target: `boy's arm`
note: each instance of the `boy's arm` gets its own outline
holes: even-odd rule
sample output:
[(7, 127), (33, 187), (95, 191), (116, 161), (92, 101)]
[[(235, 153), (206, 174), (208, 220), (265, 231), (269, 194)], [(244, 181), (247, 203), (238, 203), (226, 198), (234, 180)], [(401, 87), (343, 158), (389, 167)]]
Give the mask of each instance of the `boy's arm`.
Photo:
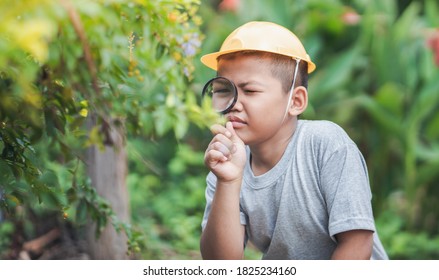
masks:
[(230, 182), (224, 183), (218, 182), (212, 204), (207, 224), (201, 236), (200, 248), (203, 259), (242, 259), (244, 254), (244, 239), (245, 229), (240, 220), (239, 198), (241, 179), (236, 182)]
[(243, 172), (246, 160), (245, 145), (236, 133), (231, 122), (227, 122), (225, 127), (218, 125), (211, 126), (211, 131), (215, 135), (205, 153), (205, 164), (217, 178), (216, 188), (211, 205), (209, 216), (201, 237), (200, 246), (201, 254), (204, 259), (242, 259), (244, 251), (244, 238), (245, 230), (240, 221), (240, 194)]
[(373, 232), (368, 230), (352, 230), (336, 234), (335, 236), (337, 240), (338, 244), (332, 256), (332, 259), (337, 260), (369, 260), (371, 256), (372, 252), (373, 244)]

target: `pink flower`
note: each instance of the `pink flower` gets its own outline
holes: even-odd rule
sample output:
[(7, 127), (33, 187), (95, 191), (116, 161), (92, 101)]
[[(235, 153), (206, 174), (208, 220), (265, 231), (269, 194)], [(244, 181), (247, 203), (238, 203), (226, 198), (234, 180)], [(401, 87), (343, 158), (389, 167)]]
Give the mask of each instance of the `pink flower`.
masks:
[(360, 22), (361, 18), (361, 17), (356, 11), (351, 8), (347, 8), (343, 14), (342, 13), (341, 19), (345, 24), (350, 25), (356, 25)]
[(427, 44), (428, 46), (433, 52), (435, 56), (435, 63), (439, 68), (439, 28), (437, 28), (433, 33), (429, 39), (427, 40)]
[(222, 0), (220, 4), (219, 3), (219, 8), (222, 12), (223, 11), (237, 12), (240, 2), (239, 0)]

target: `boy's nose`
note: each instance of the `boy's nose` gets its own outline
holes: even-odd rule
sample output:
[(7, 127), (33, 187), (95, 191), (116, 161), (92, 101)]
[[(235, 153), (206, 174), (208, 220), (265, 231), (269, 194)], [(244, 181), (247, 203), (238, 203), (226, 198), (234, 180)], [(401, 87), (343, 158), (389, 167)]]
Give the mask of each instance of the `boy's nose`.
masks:
[(237, 100), (234, 106), (233, 105), (232, 111), (242, 111), (243, 107), (242, 98), (243, 100), (243, 95), (238, 89)]

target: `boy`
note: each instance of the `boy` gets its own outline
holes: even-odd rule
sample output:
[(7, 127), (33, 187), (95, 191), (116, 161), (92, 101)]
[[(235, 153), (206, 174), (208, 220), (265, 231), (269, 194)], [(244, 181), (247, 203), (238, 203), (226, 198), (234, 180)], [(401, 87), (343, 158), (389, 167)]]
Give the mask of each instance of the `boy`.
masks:
[(312, 121), (298, 120), (298, 116), (306, 110), (308, 100), (307, 75), (316, 68), (298, 38), (288, 30), (276, 24), (267, 22), (250, 22), (238, 28), (227, 37), (219, 52), (203, 56), (201, 60), (205, 65), (217, 71), (218, 76), (226, 78), (235, 84), (238, 94), (236, 102), (226, 115), (227, 121), (226, 126), (214, 125), (211, 129), (214, 136), (205, 153), (205, 163), (211, 171), (207, 177), (206, 208), (202, 224), (201, 251), (203, 259), (242, 259), (246, 242), (251, 241), (263, 254), (263, 259), (388, 259), (376, 232), (370, 201), (371, 197), (366, 166), (363, 157), (354, 143), (340, 127), (328, 121)]

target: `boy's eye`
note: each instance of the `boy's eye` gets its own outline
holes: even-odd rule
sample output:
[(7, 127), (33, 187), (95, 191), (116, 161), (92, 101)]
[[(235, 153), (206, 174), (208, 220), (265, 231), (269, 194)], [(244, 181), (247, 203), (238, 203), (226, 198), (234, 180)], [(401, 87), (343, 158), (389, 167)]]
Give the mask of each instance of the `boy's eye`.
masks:
[(213, 92), (213, 94), (224, 94), (222, 95), (226, 94), (230, 94), (231, 92), (231, 90), (227, 88), (223, 88), (225, 89), (215, 89)]
[(260, 92), (256, 89), (244, 89), (244, 92), (249, 93), (253, 93)]

